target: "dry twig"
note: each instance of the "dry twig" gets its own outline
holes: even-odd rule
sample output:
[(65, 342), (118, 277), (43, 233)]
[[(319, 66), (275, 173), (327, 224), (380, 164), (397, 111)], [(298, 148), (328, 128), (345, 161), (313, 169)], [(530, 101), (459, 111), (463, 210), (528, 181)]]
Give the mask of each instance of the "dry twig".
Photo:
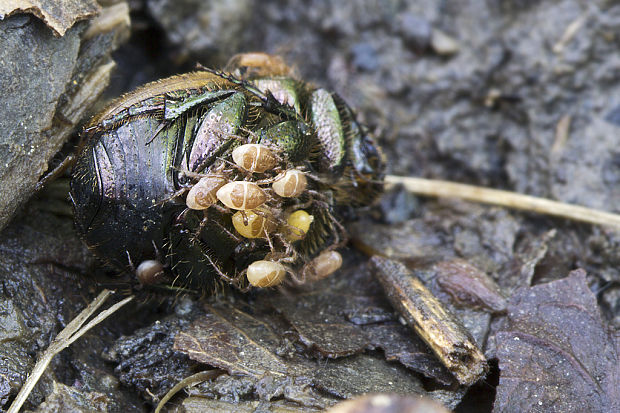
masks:
[(114, 291), (104, 290), (77, 316), (64, 328), (50, 344), (35, 365), (32, 371), (15, 399), (6, 413), (17, 413), (49, 364), (55, 355), (56, 355), (66, 348), (92, 328), (108, 317), (133, 299), (133, 296), (128, 297), (112, 306), (108, 309), (103, 311), (85, 325), (84, 324)]
[(485, 375), (489, 369), (484, 356), (469, 332), (462, 324), (424, 285), (403, 263), (375, 255), (370, 262), (376, 278), (380, 281), (388, 299), (403, 317), (409, 326), (425, 341), (441, 362), (456, 378), (460, 384), (471, 386)]
[(588, 223), (620, 229), (620, 215), (576, 205), (569, 204), (503, 190), (498, 190), (446, 181), (388, 175), (385, 183), (392, 184), (401, 184), (409, 191), (416, 194), (438, 197), (451, 197), (529, 211)]

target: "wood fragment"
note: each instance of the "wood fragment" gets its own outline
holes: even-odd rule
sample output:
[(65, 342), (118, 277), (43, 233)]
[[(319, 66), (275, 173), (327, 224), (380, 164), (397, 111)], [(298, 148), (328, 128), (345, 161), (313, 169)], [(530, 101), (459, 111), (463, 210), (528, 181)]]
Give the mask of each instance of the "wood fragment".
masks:
[(537, 197), (501, 190), (492, 189), (446, 181), (389, 175), (384, 179), (388, 185), (401, 184), (409, 191), (416, 194), (438, 197), (451, 197), (523, 210), (554, 216), (567, 219), (620, 229), (620, 215), (612, 213)]
[(561, 152), (565, 146), (568, 140), (571, 121), (571, 115), (564, 115), (558, 122), (556, 125), (554, 142), (551, 148), (551, 155), (555, 156)]
[(587, 20), (589, 14), (585, 13), (570, 23), (566, 28), (560, 39), (553, 45), (552, 50), (554, 53), (559, 54), (563, 51), (565, 46), (571, 41)]
[(122, 2), (111, 6), (102, 8), (101, 13), (92, 20), (90, 25), (86, 32), (83, 35), (83, 39), (87, 40), (99, 34), (116, 31), (115, 36), (120, 37), (128, 37), (130, 33), (131, 22), (129, 12), (131, 12), (127, 3)]
[(375, 275), (382, 285), (390, 302), (399, 312), (406, 321), (428, 345), (442, 363), (456, 378), (460, 384), (471, 385), (485, 376), (488, 368), (483, 354), (469, 333), (452, 313), (451, 314), (408, 268), (400, 262), (377, 256), (373, 256), (370, 261), (374, 271)]

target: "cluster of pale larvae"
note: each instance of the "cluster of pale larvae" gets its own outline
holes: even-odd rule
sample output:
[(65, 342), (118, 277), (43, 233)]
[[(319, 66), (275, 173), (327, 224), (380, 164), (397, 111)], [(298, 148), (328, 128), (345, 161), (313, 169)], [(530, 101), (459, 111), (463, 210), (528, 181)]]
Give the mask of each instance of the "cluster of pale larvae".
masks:
[[(244, 272), (250, 285), (257, 287), (271, 287), (282, 283), (287, 273), (295, 276), (295, 271), (290, 266), (298, 262), (299, 255), (293, 244), (305, 238), (315, 218), (302, 208), (311, 205), (312, 201), (293, 205), (287, 209), (280, 207), (286, 199), (298, 198), (303, 194), (310, 194), (314, 192), (309, 189), (307, 174), (295, 168), (281, 170), (277, 167), (279, 157), (268, 147), (261, 144), (243, 144), (232, 151), (232, 162), (251, 180), (241, 180), (229, 181), (224, 175), (210, 174), (202, 177), (188, 191), (185, 201), (188, 208), (195, 210), (202, 210), (212, 207), (234, 212), (232, 216), (232, 224), (238, 235), (247, 238), (263, 238), (268, 241), (271, 251), (264, 259), (252, 262)], [(342, 256), (337, 252), (328, 248), (303, 266), (301, 272), (310, 273), (312, 279), (321, 279), (336, 271), (342, 265)], [(253, 175), (280, 170), (277, 175), (268, 179), (252, 180)], [(214, 265), (224, 279), (231, 280)], [(276, 240), (283, 248), (274, 247)]]

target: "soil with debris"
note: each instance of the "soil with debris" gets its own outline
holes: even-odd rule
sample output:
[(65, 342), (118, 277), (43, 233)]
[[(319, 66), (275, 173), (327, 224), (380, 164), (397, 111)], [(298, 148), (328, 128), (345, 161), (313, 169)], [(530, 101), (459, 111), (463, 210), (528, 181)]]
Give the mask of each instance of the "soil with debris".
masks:
[[(332, 1), (119, 0), (66, 1), (72, 5), (61, 16), (47, 1), (37, 1), (32, 15), (0, 5), (0, 107), (0, 191), (0, 377), (0, 407), (6, 410), (49, 341), (104, 287), (123, 290), (112, 272), (92, 257), (73, 231), (66, 176), (35, 193), (41, 173), (75, 148), (79, 126), (108, 101), (146, 82), (193, 69), (197, 63), (218, 69), (235, 53), (257, 51), (282, 55), (305, 79), (340, 93), (375, 134), (386, 155), (388, 173), (442, 179), (509, 190), (620, 213), (620, 3), (604, 0), (502, 0), (449, 2), (392, 0)], [(152, 296), (131, 304), (57, 356), (25, 404), (31, 411), (150, 411), (174, 384), (199, 371), (216, 368), (219, 376), (180, 393), (166, 406), (171, 411), (319, 411), (366, 392), (423, 396), (456, 411), (620, 411), (620, 231), (454, 200), (421, 199), (394, 187), (357, 222), (349, 224), (352, 242), (344, 252), (345, 264), (338, 274), (309, 287), (207, 298)], [(490, 363), (487, 378), (470, 387), (461, 386), (391, 306), (368, 264), (368, 255), (379, 254), (405, 263), (468, 330)]]

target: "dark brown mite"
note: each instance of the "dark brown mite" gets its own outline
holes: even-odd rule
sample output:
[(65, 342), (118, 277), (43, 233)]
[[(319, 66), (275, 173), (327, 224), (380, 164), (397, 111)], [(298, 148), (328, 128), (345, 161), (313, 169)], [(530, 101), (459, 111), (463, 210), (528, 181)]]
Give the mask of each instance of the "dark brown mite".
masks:
[[(344, 243), (347, 236), (340, 222), (345, 211), (371, 204), (382, 190), (384, 163), (379, 149), (373, 139), (338, 95), (295, 78), (280, 58), (259, 53), (234, 56), (224, 72), (207, 69), (150, 83), (118, 99), (91, 120), (82, 133), (86, 142), (72, 173), (71, 192), (77, 229), (84, 242), (101, 258), (120, 271), (133, 272), (134, 265), (158, 260), (162, 271), (141, 271), (137, 276), (142, 283), (209, 291), (224, 282), (244, 290), (248, 285), (248, 276), (262, 276), (253, 263), (267, 261), (278, 265), (262, 265), (282, 280), (282, 270), (299, 282), (314, 271), (313, 260), (326, 251), (332, 252)], [(249, 224), (250, 212), (268, 222), (262, 234), (258, 228), (248, 237), (236, 230)], [(301, 230), (288, 220), (295, 211), (304, 211), (311, 219), (306, 230)], [(330, 264), (321, 266), (321, 274), (335, 270), (338, 259), (332, 254)], [(235, 212), (242, 225), (232, 224)], [(272, 281), (255, 285), (276, 285)]]

